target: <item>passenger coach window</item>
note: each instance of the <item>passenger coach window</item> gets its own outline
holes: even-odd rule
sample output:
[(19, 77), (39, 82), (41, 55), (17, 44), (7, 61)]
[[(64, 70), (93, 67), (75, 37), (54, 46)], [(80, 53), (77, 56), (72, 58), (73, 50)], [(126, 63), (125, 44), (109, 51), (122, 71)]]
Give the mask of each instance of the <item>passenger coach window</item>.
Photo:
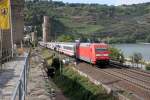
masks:
[(107, 51), (109, 50), (106, 48), (96, 48), (96, 52), (100, 52)]
[(65, 46), (62, 48), (69, 50), (74, 50), (72, 49), (74, 48)]

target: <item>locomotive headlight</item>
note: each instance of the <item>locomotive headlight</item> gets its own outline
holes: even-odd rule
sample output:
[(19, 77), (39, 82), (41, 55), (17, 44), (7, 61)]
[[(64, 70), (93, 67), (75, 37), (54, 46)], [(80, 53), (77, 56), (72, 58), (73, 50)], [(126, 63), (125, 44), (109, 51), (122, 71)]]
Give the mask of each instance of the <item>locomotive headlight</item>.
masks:
[(96, 56), (103, 56), (103, 54), (96, 54)]
[(108, 56), (108, 54), (96, 54), (96, 56)]
[(103, 56), (108, 56), (108, 54), (103, 54)]

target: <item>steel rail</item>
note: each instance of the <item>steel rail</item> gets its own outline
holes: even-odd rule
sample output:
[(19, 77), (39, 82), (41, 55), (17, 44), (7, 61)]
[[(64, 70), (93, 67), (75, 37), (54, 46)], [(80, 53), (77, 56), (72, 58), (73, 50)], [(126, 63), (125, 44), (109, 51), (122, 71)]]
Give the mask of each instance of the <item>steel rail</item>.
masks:
[[(150, 73), (148, 73), (144, 71), (141, 71), (141, 70), (135, 70), (135, 69), (132, 69), (132, 68), (130, 69), (129, 68), (122, 68), (122, 66), (121, 65), (112, 64), (112, 63), (109, 65), (114, 66), (114, 67), (121, 68), (122, 71), (121, 72), (120, 71), (117, 71), (117, 69), (116, 70), (112, 69), (114, 71), (125, 75), (129, 77), (136, 79), (143, 82), (148, 83), (150, 84), (150, 78), (149, 78), (150, 77)], [(139, 76), (142, 76), (143, 77), (142, 79), (139, 78), (138, 77), (135, 77), (135, 75), (134, 76), (130, 76), (128, 75), (130, 73), (132, 72), (133, 75), (135, 73), (135, 74), (139, 74)], [(149, 79), (143, 79), (143, 78), (149, 78)], [(128, 74), (127, 73), (128, 73)]]
[(139, 83), (134, 81), (135, 80), (132, 80), (131, 76), (130, 79), (125, 77), (120, 76), (120, 74), (114, 73), (113, 70), (112, 70), (98, 69), (96, 66), (96, 69), (104, 73), (115, 77), (120, 79), (125, 80), (130, 83), (134, 85), (135, 86), (139, 87), (147, 91), (150, 91), (150, 87), (146, 85), (140, 84)]
[(128, 70), (131, 70), (138, 73), (147, 74), (150, 78), (150, 72), (145, 70), (140, 70), (131, 66), (123, 64), (117, 61), (110, 60), (110, 65), (111, 65), (115, 67), (124, 68), (128, 68)]
[[(113, 71), (118, 73), (123, 74), (127, 76), (138, 80), (146, 83), (150, 84), (150, 77), (142, 74), (143, 73), (139, 73), (139, 76), (138, 73), (130, 71), (131, 70), (123, 69), (119, 69), (121, 70), (116, 69), (112, 69)], [(131, 74), (133, 75), (130, 75)], [(138, 76), (137, 77), (137, 75), (138, 75)], [(146, 80), (146, 78), (147, 78), (147, 79)]]

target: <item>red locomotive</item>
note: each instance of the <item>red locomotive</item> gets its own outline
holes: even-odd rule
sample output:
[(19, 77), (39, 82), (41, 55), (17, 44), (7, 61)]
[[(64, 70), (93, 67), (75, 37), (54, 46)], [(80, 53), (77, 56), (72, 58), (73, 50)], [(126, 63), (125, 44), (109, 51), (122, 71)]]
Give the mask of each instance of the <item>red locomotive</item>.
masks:
[(89, 62), (93, 64), (97, 64), (102, 62), (103, 63), (109, 63), (110, 56), (109, 58), (109, 56), (108, 45), (104, 43), (82, 43), (77, 46), (77, 50), (76, 52), (77, 58), (78, 58), (85, 61)]

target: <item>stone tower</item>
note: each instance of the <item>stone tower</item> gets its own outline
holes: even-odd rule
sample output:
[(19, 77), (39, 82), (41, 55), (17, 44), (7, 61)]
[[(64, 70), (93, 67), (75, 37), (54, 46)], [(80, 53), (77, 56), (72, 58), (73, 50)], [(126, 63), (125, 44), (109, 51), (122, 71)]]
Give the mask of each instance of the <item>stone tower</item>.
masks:
[(49, 36), (50, 32), (49, 34), (50, 30), (49, 17), (48, 16), (44, 16), (43, 19), (44, 19), (43, 26), (43, 42), (48, 42), (49, 40)]
[(20, 44), (20, 43), (23, 39), (24, 25), (24, 0), (12, 0), (12, 17), (13, 21), (12, 19), (13, 25), (13, 31), (14, 35), (13, 33), (14, 39), (14, 43), (19, 44)]

